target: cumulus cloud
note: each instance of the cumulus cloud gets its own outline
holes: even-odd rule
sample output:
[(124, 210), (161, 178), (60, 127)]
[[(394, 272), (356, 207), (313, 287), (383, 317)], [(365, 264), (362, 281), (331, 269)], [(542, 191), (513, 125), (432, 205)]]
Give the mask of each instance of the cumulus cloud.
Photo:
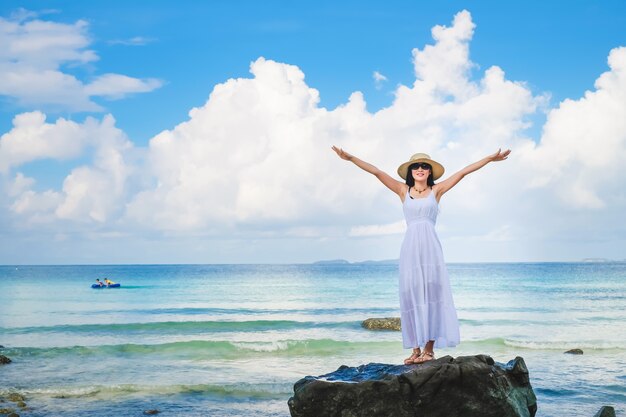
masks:
[(67, 71), (66, 67), (83, 65), (96, 62), (99, 58), (96, 52), (89, 48), (91, 41), (88, 32), (88, 22), (80, 20), (72, 24), (60, 23), (38, 19), (37, 14), (21, 9), (19, 13), (15, 13), (8, 19), (0, 17), (0, 95), (8, 97), (21, 107), (44, 107), (56, 110), (85, 111), (101, 111), (102, 107), (92, 100), (101, 96), (111, 99), (123, 98), (126, 94), (151, 91), (161, 86), (162, 82), (156, 79), (139, 79), (119, 74), (107, 74), (90, 81), (83, 81)]
[(81, 126), (77, 123), (61, 118), (52, 124), (46, 122), (46, 115), (40, 112), (23, 113), (14, 117), (12, 129), (0, 137), (0, 172), (7, 173), (12, 167), (16, 167), (28, 162), (40, 159), (52, 159), (63, 160), (77, 157), (81, 154), (90, 134), (91, 128), (95, 123), (94, 119), (88, 119), (85, 125)]
[[(514, 141), (527, 124), (525, 117), (535, 111), (541, 99), (533, 96), (522, 84), (506, 80), (503, 70), (491, 67), (477, 83), (469, 79), (468, 43), (474, 27), (468, 12), (458, 14), (452, 27), (437, 27), (433, 32), (437, 43), (413, 54), (420, 77), (413, 87), (400, 87), (393, 105), (374, 114), (367, 112), (363, 95), (355, 92), (346, 104), (330, 111), (318, 106), (319, 93), (305, 84), (303, 73), (296, 67), (260, 58), (251, 65), (252, 79), (233, 79), (216, 87), (205, 105), (190, 112), (190, 120), (153, 138), (149, 146), (150, 169), (157, 177), (156, 187), (141, 192), (129, 205), (129, 216), (157, 227), (181, 229), (210, 228), (221, 225), (232, 227), (266, 227), (289, 228), (311, 223), (326, 227), (339, 219), (349, 218), (351, 223), (345, 233), (363, 236), (401, 230), (383, 225), (396, 224), (398, 214), (397, 199), (362, 173), (334, 158), (329, 149), (335, 142), (392, 172), (395, 165), (419, 149), (450, 160), (468, 163), (468, 156), (478, 158)], [(431, 69), (432, 60), (448, 74), (454, 74), (455, 83)], [(353, 223), (377, 219), (383, 226)], [(159, 212), (149, 209), (159, 205)]]
[(626, 156), (626, 47), (612, 49), (609, 55), (608, 62), (610, 70), (601, 75), (595, 82), (595, 91), (587, 91), (580, 100), (565, 99), (558, 108), (549, 112), (542, 139), (537, 147), (523, 155), (538, 173), (532, 184), (534, 186), (552, 187), (561, 199), (575, 207), (601, 209), (625, 195), (620, 181), (626, 177), (626, 168), (622, 162)]
[[(400, 200), (372, 177), (334, 156), (329, 146), (339, 145), (394, 175), (397, 166), (415, 152), (425, 152), (444, 163), (448, 175), (502, 147), (514, 149), (509, 161), (489, 165), (466, 179), (442, 200), (439, 228), (446, 251), (453, 260), (562, 259), (585, 253), (590, 231), (602, 232), (606, 249), (624, 242), (624, 226), (615, 225), (626, 207), (626, 195), (623, 187), (626, 138), (626, 48), (617, 48), (609, 54), (609, 70), (597, 79), (594, 89), (577, 100), (565, 100), (549, 112), (541, 137), (534, 140), (526, 135), (531, 116), (548, 105), (545, 94), (534, 95), (524, 83), (507, 79), (504, 69), (494, 66), (479, 74), (468, 54), (475, 26), (466, 10), (455, 15), (452, 25), (433, 28), (434, 44), (413, 50), (414, 84), (397, 87), (393, 104), (375, 113), (368, 112), (363, 94), (356, 92), (335, 109), (320, 108), (318, 91), (306, 84), (304, 73), (296, 66), (259, 58), (250, 65), (251, 78), (231, 79), (215, 86), (205, 104), (190, 111), (188, 119), (152, 138), (147, 149), (137, 150), (115, 126), (112, 117), (75, 123), (61, 119), (49, 124), (41, 113), (26, 113), (15, 118), (14, 128), (0, 139), (0, 167), (7, 173), (36, 158), (66, 158), (90, 148), (97, 149), (92, 163), (72, 170), (59, 191), (35, 192), (33, 181), (17, 173), (11, 186), (13, 213), (29, 218), (80, 222), (141, 231), (251, 239), (275, 237), (321, 239), (326, 243), (364, 240), (376, 236), (394, 244), (392, 251), (375, 244), (359, 257), (394, 257), (403, 230)], [(103, 77), (92, 89), (105, 97), (106, 81)], [(56, 149), (60, 141), (69, 141), (60, 154)], [(336, 250), (348, 250), (337, 243)]]
[(0, 138), (0, 171), (7, 175), (10, 171), (30, 162), (43, 159), (67, 160), (83, 157), (89, 149), (92, 155), (90, 164), (76, 167), (64, 180), (62, 190), (58, 191), (53, 190), (35, 191), (36, 179), (24, 176), (21, 172), (17, 172), (14, 179), (5, 186), (7, 194), (15, 198), (10, 208), (14, 214), (22, 215), (28, 224), (66, 220), (87, 223), (102, 223), (111, 219), (115, 214), (119, 217), (127, 199), (129, 177), (133, 172), (137, 154), (132, 144), (121, 130), (115, 127), (115, 120), (109, 114), (101, 120), (89, 117), (82, 123), (78, 123), (60, 118), (53, 123), (47, 123), (45, 115), (39, 112), (22, 113), (15, 117), (13, 129)]

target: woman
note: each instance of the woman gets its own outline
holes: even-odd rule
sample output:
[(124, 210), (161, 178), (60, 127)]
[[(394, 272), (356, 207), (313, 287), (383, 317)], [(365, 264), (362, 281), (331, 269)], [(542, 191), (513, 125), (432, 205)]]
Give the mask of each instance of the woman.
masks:
[(483, 167), (490, 162), (506, 160), (511, 151), (498, 151), (464, 168), (440, 183), (433, 183), (445, 173), (443, 166), (430, 158), (427, 154), (419, 153), (412, 156), (410, 160), (400, 165), (397, 171), (404, 182), (398, 181), (374, 166), (346, 152), (342, 148), (332, 147), (339, 157), (374, 175), (388, 188), (399, 196), (402, 202), (407, 228), (400, 254), (400, 275), (399, 284), (403, 347), (412, 350), (411, 355), (405, 359), (404, 364), (418, 364), (435, 359), (434, 347), (454, 347), (460, 342), (459, 326), (441, 246), (434, 228), (438, 212), (438, 207), (441, 197), (467, 175)]

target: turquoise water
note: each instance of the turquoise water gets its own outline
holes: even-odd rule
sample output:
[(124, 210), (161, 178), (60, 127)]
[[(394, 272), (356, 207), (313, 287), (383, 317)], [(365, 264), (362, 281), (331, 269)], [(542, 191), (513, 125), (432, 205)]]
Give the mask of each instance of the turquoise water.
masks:
[[(288, 416), (287, 401), (298, 378), (331, 372), (343, 364), (352, 366), (372, 362), (399, 363), (409, 353), (401, 348), (400, 332), (374, 332), (361, 329), (360, 322), (369, 317), (398, 316), (397, 266), (392, 264), (343, 264), (335, 265), (19, 266), (0, 266), (0, 352), (15, 362), (0, 368), (0, 395), (15, 391), (25, 394), (30, 410), (22, 416), (133, 416), (155, 407), (167, 415), (204, 416)], [(460, 321), (462, 343), (457, 348), (440, 350), (436, 354), (457, 356), (484, 353), (503, 363), (519, 355), (525, 358), (538, 399), (539, 416), (593, 416), (601, 405), (614, 405), (619, 415), (626, 415), (626, 263), (547, 263), (543, 264), (450, 264), (449, 270)], [(119, 289), (90, 289), (93, 280), (106, 277), (123, 284)], [(585, 355), (565, 355), (565, 349), (582, 348)]]

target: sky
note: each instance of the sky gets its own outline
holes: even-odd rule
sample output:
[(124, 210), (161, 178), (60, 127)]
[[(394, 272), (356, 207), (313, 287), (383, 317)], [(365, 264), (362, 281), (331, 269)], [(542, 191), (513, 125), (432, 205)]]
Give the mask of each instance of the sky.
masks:
[(575, 261), (589, 258), (626, 259), (626, 163), (626, 1), (594, 1), (341, 1), (106, 1), (82, 2), (49, 0), (0, 2), (0, 264), (233, 263), (298, 263), (337, 259), (353, 261), (397, 259), (404, 231), (401, 200), (370, 175), (339, 159), (330, 148), (337, 145), (391, 174), (414, 153), (426, 152), (446, 167), (446, 176), (500, 149), (513, 149), (508, 161), (493, 163), (470, 175), (442, 198), (437, 228), (447, 262), (520, 262)]

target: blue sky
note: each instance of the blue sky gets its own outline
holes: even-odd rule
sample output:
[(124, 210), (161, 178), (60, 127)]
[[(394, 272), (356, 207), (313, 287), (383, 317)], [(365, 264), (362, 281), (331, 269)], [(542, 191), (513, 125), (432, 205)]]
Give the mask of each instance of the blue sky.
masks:
[[(414, 87), (416, 76), (414, 50), (437, 44), (430, 30), (437, 25), (453, 28), (454, 16), (466, 9), (474, 29), (452, 47), (469, 50), (462, 83), (481, 89), (488, 68), (499, 67), (505, 80), (523, 88), (515, 93), (527, 100), (526, 107), (509, 109), (497, 120), (507, 120), (501, 146), (526, 149), (534, 142), (538, 147), (521, 158), (515, 168), (552, 158), (558, 145), (550, 133), (559, 130), (561, 102), (599, 106), (580, 99), (609, 68), (606, 60), (613, 49), (626, 45), (626, 3), (619, 1), (539, 2), (456, 1), (322, 2), (253, 1), (131, 2), (8, 1), (0, 6), (3, 27), (11, 28), (0, 68), (9, 73), (13, 64), (69, 76), (87, 92), (62, 100), (67, 88), (44, 95), (24, 87), (0, 85), (0, 127), (5, 155), (1, 263), (230, 262), (302, 262), (333, 258), (356, 260), (395, 258), (402, 234), (395, 225), (402, 218), (395, 201), (362, 174), (348, 170), (322, 151), (313, 155), (310, 176), (350, 176), (337, 194), (309, 212), (318, 202), (284, 204), (271, 213), (269, 202), (254, 209), (240, 208), (248, 199), (247, 187), (256, 181), (273, 182), (275, 172), (293, 169), (282, 162), (298, 160), (300, 154), (277, 156), (283, 143), (274, 138), (289, 132), (303, 140), (290, 152), (301, 151), (323, 136), (329, 143), (315, 143), (315, 152), (335, 142), (393, 172), (400, 159), (421, 149), (449, 157), (453, 168), (461, 168), (474, 154), (452, 152), (457, 142), (479, 152), (496, 146), (491, 138), (479, 143), (468, 133), (467, 143), (454, 140), (458, 130), (446, 131), (446, 124), (466, 113), (461, 107), (446, 120), (425, 120), (399, 133), (387, 127), (386, 116), (402, 125), (399, 87)], [(493, 216), (477, 207), (465, 211), (462, 197), (479, 189), (477, 179), (455, 197), (441, 219), (441, 236), (450, 261), (573, 260), (588, 257), (619, 258), (624, 248), (623, 231), (596, 222), (574, 234), (579, 220), (599, 217), (614, 220), (623, 204), (621, 192), (577, 198), (574, 210), (565, 195), (572, 181), (538, 168), (538, 179), (513, 175), (513, 162), (501, 176), (510, 180), (492, 187), (530, 188), (531, 202), (566, 214), (542, 228), (546, 234), (527, 234), (524, 212), (503, 205), (492, 225), (484, 218)], [(261, 115), (252, 106), (270, 107), (284, 98), (287, 107), (304, 98), (294, 93), (255, 99), (242, 81), (233, 87), (227, 81), (257, 80), (250, 72), (253, 61), (274, 77), (295, 67), (305, 80), (296, 86), (316, 90), (308, 124), (298, 125), (298, 119), (280, 124), (282, 110)], [(53, 130), (65, 132), (61, 150), (44, 148), (47, 133), (41, 133), (40, 145), (28, 145), (28, 130), (13, 127), (16, 115), (42, 113)], [(236, 171), (222, 170), (224, 181), (208, 180), (221, 171), (210, 167), (225, 149), (248, 167), (262, 160), (257, 176), (228, 180)], [(262, 197), (280, 201), (282, 192), (296, 196), (304, 186), (316, 196), (334, 194), (326, 178), (290, 184), (282, 179)], [(36, 38), (26, 27), (31, 23), (53, 24), (50, 31), (75, 37), (61, 49), (45, 49), (46, 36)], [(270, 117), (275, 124), (254, 124), (258, 132), (234, 132), (231, 140), (226, 139), (228, 124), (221, 125), (213, 120), (234, 118)], [(218, 85), (235, 88), (221, 105), (237, 113), (220, 113), (206, 105), (212, 91)], [(12, 48), (20, 42), (43, 47), (50, 66), (25, 52), (15, 55)], [(619, 120), (621, 109), (616, 110), (612, 155), (622, 155), (624, 139)], [(353, 92), (362, 92), (361, 114), (336, 109), (349, 108)], [(192, 174), (208, 178), (193, 187), (184, 177), (190, 165), (199, 168)], [(466, 86), (448, 91), (454, 103), (468, 100)], [(203, 186), (207, 187), (195, 212), (186, 213), (173, 203), (192, 206)], [(584, 176), (573, 181), (573, 189), (598, 186)], [(373, 189), (353, 198), (348, 189), (355, 183)], [(76, 138), (60, 128), (59, 120), (75, 122)], [(167, 139), (171, 160), (158, 149), (156, 136)], [(21, 157), (8, 144), (15, 147), (44, 146)], [(435, 141), (413, 146), (420, 137), (439, 130)], [(359, 143), (358, 129), (381, 132)], [(191, 108), (206, 109), (205, 119), (189, 117)], [(371, 126), (353, 127), (368, 116), (381, 121)], [(257, 158), (246, 151), (267, 141)], [(578, 153), (560, 168), (576, 167)], [(408, 108), (419, 108), (427, 99), (418, 97)], [(98, 134), (85, 124), (88, 117), (96, 121)], [(369, 214), (350, 215), (366, 203)], [(207, 166), (187, 159), (200, 153)], [(216, 206), (223, 203), (214, 215), (200, 215)], [(115, 190), (103, 204), (101, 198), (112, 186)], [(611, 173), (615, 181), (624, 179), (621, 171)], [(111, 155), (124, 160), (112, 168)], [(495, 110), (480, 120), (493, 122)], [(161, 169), (171, 162), (171, 178)], [(596, 242), (582, 242), (593, 231)], [(111, 204), (102, 211), (89, 205)], [(489, 201), (489, 195), (478, 195), (476, 201)], [(551, 114), (550, 132), (542, 135)], [(115, 121), (103, 128), (108, 114)], [(211, 131), (227, 131), (212, 139)], [(543, 205), (544, 194), (555, 198)], [(105, 74), (117, 74), (119, 78), (107, 79)], [(598, 165), (591, 164), (589, 178)], [(27, 126), (39, 123), (30, 117)], [(232, 190), (236, 196), (222, 198)], [(342, 196), (355, 204), (342, 203)]]

